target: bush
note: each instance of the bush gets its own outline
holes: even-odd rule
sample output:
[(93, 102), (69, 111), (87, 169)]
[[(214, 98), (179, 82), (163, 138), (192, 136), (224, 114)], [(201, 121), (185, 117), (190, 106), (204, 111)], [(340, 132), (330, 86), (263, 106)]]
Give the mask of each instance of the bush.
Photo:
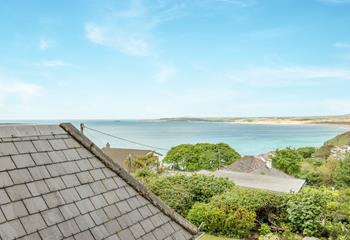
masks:
[(298, 150), (290, 148), (280, 150), (276, 150), (274, 157), (272, 158), (272, 162), (273, 166), (283, 171), (288, 174), (295, 176), (300, 172), (301, 168), (301, 164), (304, 160), (302, 156), (299, 154)]
[(208, 202), (214, 196), (222, 193), (233, 188), (234, 187), (234, 183), (226, 178), (221, 178), (212, 176), (198, 175), (188, 176), (181, 174), (175, 175), (166, 175), (158, 177), (152, 177), (149, 179), (143, 181), (148, 188), (154, 193), (158, 196), (166, 203), (173, 208), (179, 213), (185, 216), (192, 205), (196, 202)]
[(200, 225), (200, 230), (216, 234), (223, 234), (229, 236), (233, 236), (243, 238), (247, 236), (252, 228), (254, 228), (255, 224), (255, 212), (244, 209), (239, 209), (232, 211), (227, 212), (223, 209), (217, 208), (211, 204), (201, 203), (196, 203), (188, 213), (187, 218), (189, 220), (194, 224), (199, 227)]
[(316, 148), (314, 147), (300, 147), (302, 148), (297, 148), (296, 151), (305, 159), (312, 158), (316, 150)]
[(171, 164), (174, 169), (181, 170), (194, 171), (204, 169), (209, 170), (217, 168), (233, 163), (236, 159), (240, 158), (240, 154), (228, 145), (223, 143), (216, 144), (202, 143), (197, 144), (184, 144), (176, 146), (170, 149), (166, 156), (163, 160), (163, 162)]
[(271, 230), (268, 224), (261, 224), (260, 229), (259, 227), (259, 231), (260, 235), (264, 236), (271, 233)]
[(327, 202), (327, 197), (325, 193), (321, 191), (313, 189), (306, 189), (299, 193), (292, 196), (287, 203), (287, 207), (288, 219), (294, 231), (300, 232), (307, 236), (319, 236), (321, 232), (322, 228), (321, 223), (324, 217), (324, 208)]
[(339, 160), (336, 169), (336, 171), (335, 176), (336, 174), (335, 180), (335, 184), (337, 188), (341, 188), (350, 187), (350, 155), (349, 155), (343, 160)]
[(220, 196), (216, 196), (212, 198), (211, 203), (216, 207), (225, 209), (226, 211), (235, 210), (243, 208), (256, 212), (258, 222), (266, 222), (273, 223), (283, 221), (285, 217), (286, 203), (290, 194), (277, 193), (268, 191), (235, 187), (233, 190), (226, 192)]

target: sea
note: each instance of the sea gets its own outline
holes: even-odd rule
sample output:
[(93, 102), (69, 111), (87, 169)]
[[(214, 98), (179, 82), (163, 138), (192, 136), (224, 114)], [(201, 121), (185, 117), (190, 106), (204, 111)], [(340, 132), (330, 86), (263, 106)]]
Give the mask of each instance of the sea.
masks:
[[(70, 120), (77, 128), (83, 122), (86, 127), (83, 133), (100, 147), (104, 147), (108, 141), (112, 147), (124, 148), (147, 149), (151, 149), (164, 154), (172, 147), (181, 144), (192, 143), (226, 143), (235, 149), (242, 155), (255, 155), (268, 152), (272, 150), (288, 147), (297, 147), (308, 146), (319, 147), (327, 140), (337, 135), (350, 130), (350, 126), (330, 125), (293, 125), (245, 124), (214, 122), (196, 121), (154, 121), (132, 120)], [(21, 123), (52, 123), (67, 122), (68, 120), (53, 120), (49, 121), (32, 120)], [(101, 132), (93, 131), (97, 130)]]

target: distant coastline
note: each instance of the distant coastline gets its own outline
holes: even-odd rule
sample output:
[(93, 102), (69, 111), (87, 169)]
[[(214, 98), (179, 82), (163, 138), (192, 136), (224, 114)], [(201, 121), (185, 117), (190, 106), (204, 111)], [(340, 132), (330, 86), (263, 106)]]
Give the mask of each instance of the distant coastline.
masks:
[(308, 125), (312, 124), (323, 125), (343, 125), (350, 126), (350, 115), (340, 115), (338, 116), (321, 116), (299, 117), (217, 117), (219, 118), (211, 117), (206, 118), (194, 117), (180, 117), (168, 118), (150, 119), (146, 119), (143, 121), (152, 122), (156, 122), (179, 121), (190, 121), (190, 122), (194, 121), (215, 122), (231, 123), (242, 124), (257, 124), (280, 125)]

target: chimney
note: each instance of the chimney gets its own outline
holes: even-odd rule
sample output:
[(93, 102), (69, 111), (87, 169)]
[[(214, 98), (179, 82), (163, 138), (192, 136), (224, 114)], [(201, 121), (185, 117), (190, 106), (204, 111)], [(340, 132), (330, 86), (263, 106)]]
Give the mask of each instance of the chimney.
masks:
[(110, 149), (110, 144), (111, 143), (107, 142), (106, 147), (108, 149)]

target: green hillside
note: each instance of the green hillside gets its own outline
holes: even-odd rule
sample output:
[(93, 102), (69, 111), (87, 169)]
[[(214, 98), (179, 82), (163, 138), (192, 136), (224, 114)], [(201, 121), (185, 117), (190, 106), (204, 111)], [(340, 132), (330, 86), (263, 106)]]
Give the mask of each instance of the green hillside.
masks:
[(330, 153), (330, 151), (334, 146), (349, 145), (350, 145), (350, 131), (339, 135), (327, 141), (315, 152), (315, 156), (321, 158), (325, 159), (329, 157)]

